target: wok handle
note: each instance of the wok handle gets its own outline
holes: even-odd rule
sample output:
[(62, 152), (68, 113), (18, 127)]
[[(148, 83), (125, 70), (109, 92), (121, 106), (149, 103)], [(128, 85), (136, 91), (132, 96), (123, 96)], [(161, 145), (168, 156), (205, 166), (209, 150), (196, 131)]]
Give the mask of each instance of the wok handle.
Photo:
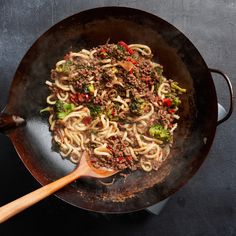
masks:
[(217, 125), (221, 124), (222, 123), (228, 119), (230, 119), (228, 118), (232, 115), (234, 104), (233, 102), (234, 98), (234, 94), (232, 84), (228, 76), (223, 72), (217, 69), (215, 69), (209, 68), (209, 69), (211, 73), (215, 73), (221, 75), (225, 80), (228, 86), (230, 95), (230, 103), (228, 111), (224, 117), (222, 119), (218, 120)]
[(0, 223), (2, 223), (12, 217), (19, 213), (38, 202), (45, 198), (49, 196), (60, 189), (77, 179), (82, 175), (75, 171), (74, 171), (68, 175), (61, 178), (55, 181), (36, 190), (28, 194), (9, 203), (1, 207), (0, 208)]
[(16, 127), (24, 123), (25, 121), (24, 119), (20, 117), (15, 115), (11, 115), (4, 113), (0, 113), (0, 132), (3, 132), (7, 130), (8, 129)]

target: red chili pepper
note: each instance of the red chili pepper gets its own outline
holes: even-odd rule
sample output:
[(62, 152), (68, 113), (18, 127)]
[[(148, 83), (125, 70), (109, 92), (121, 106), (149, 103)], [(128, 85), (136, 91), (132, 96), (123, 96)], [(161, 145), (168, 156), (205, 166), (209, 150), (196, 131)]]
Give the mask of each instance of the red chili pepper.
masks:
[(119, 162), (123, 161), (125, 159), (122, 157), (118, 157), (117, 160)]
[(168, 109), (169, 113), (175, 113), (175, 110), (173, 109), (169, 109), (169, 111)]
[(89, 115), (88, 117), (83, 118), (82, 122), (87, 126), (88, 125), (91, 123), (92, 119)]
[(116, 111), (113, 109), (111, 114), (113, 115), (111, 116), (115, 116)]
[(117, 43), (122, 46), (127, 49), (128, 49), (128, 45), (123, 41), (121, 41)]
[(147, 82), (145, 83), (149, 83), (151, 79), (151, 77), (147, 76), (145, 81)]
[(168, 98), (164, 98), (163, 100), (163, 104), (168, 107), (170, 107), (172, 104), (171, 100)]
[(70, 53), (66, 53), (68, 54), (65, 54), (64, 59), (65, 60), (69, 60), (69, 57)]
[(130, 48), (128, 48), (129, 55), (130, 53), (131, 55), (135, 52)]
[(135, 65), (137, 64), (137, 61), (129, 57), (128, 59), (127, 57), (127, 61), (128, 61)]
[(76, 94), (70, 94), (70, 98), (71, 102), (76, 103), (78, 102), (78, 99)]
[(140, 79), (148, 84), (149, 82), (150, 84), (151, 79), (152, 78), (148, 76), (147, 77), (143, 77)]
[(118, 44), (126, 49), (126, 51), (130, 52), (129, 53), (129, 54), (133, 54), (135, 52), (131, 49), (130, 49), (126, 43), (122, 41), (118, 42)]
[(132, 156), (126, 156), (126, 158), (130, 161), (132, 161)]
[(108, 54), (107, 53), (106, 49), (102, 48), (101, 50), (100, 48), (99, 54), (102, 59), (105, 59)]
[(82, 94), (78, 93), (77, 96), (78, 101), (80, 102), (84, 102), (84, 94)]
[(130, 74), (133, 74), (133, 69), (132, 67), (129, 71)]

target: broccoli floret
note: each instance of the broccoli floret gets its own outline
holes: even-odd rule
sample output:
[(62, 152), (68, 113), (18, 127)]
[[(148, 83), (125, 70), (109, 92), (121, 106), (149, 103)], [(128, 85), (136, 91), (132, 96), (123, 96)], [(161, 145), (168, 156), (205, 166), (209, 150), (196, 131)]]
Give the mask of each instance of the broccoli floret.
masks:
[(59, 100), (58, 100), (55, 105), (57, 119), (62, 119), (66, 117), (67, 115), (73, 111), (75, 107), (74, 104), (70, 103), (65, 103)]
[(177, 107), (181, 104), (181, 100), (177, 97), (173, 97), (172, 100), (172, 105)]
[(150, 127), (149, 132), (149, 134), (153, 137), (154, 137), (163, 141), (169, 141), (171, 137), (170, 132), (162, 126), (159, 124), (154, 124), (154, 125)]
[(186, 93), (186, 89), (179, 87), (178, 83), (176, 82), (172, 82), (171, 84), (171, 88), (175, 90), (177, 90), (181, 93)]
[(90, 115), (93, 117), (95, 117), (101, 114), (101, 107), (98, 105), (93, 104), (89, 104), (88, 107), (90, 111)]
[(134, 114), (137, 115), (142, 115), (144, 112), (144, 110), (147, 104), (146, 103), (143, 99), (139, 98), (134, 98), (136, 99), (133, 99), (129, 106), (130, 111)]

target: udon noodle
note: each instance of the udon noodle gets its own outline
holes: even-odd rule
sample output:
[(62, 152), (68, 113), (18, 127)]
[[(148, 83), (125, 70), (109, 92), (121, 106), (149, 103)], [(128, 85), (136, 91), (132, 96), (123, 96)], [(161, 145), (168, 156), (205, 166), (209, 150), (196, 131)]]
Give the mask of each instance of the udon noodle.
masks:
[(181, 88), (178, 83), (167, 79), (163, 74), (163, 67), (152, 60), (152, 51), (147, 45), (139, 44), (127, 44), (123, 42), (115, 44), (107, 43), (89, 50), (83, 49), (78, 52), (70, 52), (66, 54), (63, 60), (58, 61), (51, 73), (51, 81), (45, 81), (50, 90), (50, 94), (47, 98), (48, 107), (41, 111), (50, 111), (49, 121), (53, 142), (58, 145), (59, 151), (62, 157), (70, 159), (73, 163), (78, 163), (83, 151), (89, 152), (92, 164), (98, 168), (106, 167), (121, 170), (128, 168), (134, 170), (141, 167), (145, 171), (157, 170), (168, 157), (173, 140), (173, 134), (176, 128), (179, 117), (178, 110), (181, 103), (180, 94), (185, 93), (185, 89)]

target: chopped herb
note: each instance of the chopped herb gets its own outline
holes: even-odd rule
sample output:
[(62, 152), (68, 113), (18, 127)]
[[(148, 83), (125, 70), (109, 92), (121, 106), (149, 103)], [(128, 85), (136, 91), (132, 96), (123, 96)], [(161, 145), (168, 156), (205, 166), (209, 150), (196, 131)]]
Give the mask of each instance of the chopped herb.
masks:
[(163, 67), (161, 66), (156, 66), (155, 69), (157, 73), (157, 74), (159, 77), (162, 76), (163, 71)]
[(150, 74), (150, 76), (153, 80), (155, 77), (155, 72), (152, 71)]
[(160, 85), (160, 83), (159, 82), (155, 82), (154, 86), (154, 90), (156, 93), (158, 89)]
[(66, 61), (66, 62), (56, 67), (56, 69), (55, 69), (57, 72), (68, 73), (70, 70), (71, 65), (73, 65), (73, 62), (69, 60)]
[(125, 52), (125, 48), (119, 44), (117, 44), (117, 49), (123, 53)]
[(87, 66), (86, 68), (89, 70), (94, 70), (96, 68), (93, 66)]
[(78, 68), (76, 69), (84, 69), (85, 67), (85, 65), (79, 64), (75, 66)]

